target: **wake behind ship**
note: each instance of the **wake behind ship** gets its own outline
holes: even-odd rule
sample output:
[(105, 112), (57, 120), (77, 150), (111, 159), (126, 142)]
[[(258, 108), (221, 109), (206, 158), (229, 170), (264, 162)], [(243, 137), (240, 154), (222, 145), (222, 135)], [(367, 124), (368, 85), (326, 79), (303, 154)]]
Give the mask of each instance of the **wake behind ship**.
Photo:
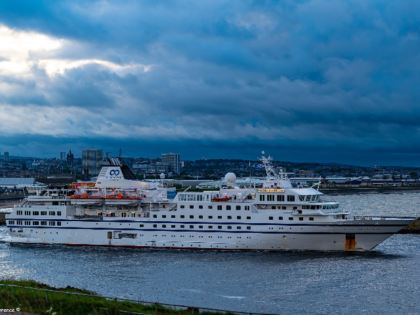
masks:
[(325, 251), (370, 250), (411, 223), (417, 218), (379, 217), (351, 217), (349, 213), (341, 208), (338, 202), (324, 201), (321, 192), (313, 188), (293, 188), (285, 173), (271, 165), (272, 157), (265, 158), (263, 151), (262, 159), (267, 175), (262, 188), (240, 188), (235, 186), (236, 176), (230, 172), (225, 178), (229, 188), (216, 191), (190, 192), (186, 191), (177, 194), (160, 183), (137, 180), (128, 167), (115, 158), (109, 160), (109, 165), (103, 166), (96, 183), (82, 186), (76, 183), (71, 189), (48, 189), (45, 193), (27, 197), (22, 203), (15, 205), (12, 212), (5, 217), (10, 236), (2, 242), (33, 244), (60, 244), (72, 246), (93, 246), (211, 250), (318, 250)]

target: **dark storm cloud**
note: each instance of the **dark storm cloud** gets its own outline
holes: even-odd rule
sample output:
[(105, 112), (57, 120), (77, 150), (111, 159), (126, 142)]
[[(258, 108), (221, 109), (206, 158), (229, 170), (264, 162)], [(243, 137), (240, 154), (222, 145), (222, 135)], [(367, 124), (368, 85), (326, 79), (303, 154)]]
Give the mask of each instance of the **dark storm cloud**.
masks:
[[(143, 152), (180, 151), (193, 158), (204, 156), (238, 156), (250, 141), (257, 150), (265, 148), (285, 159), (342, 161), (366, 164), (378, 164), (382, 161), (393, 164), (411, 164), (420, 157), (418, 146), (420, 110), (418, 104), (420, 97), (420, 23), (418, 2), (308, 0), (304, 1), (168, 1), (161, 3), (154, 1), (33, 1), (5, 2), (0, 11), (0, 22), (12, 29), (38, 32), (72, 42), (46, 58), (71, 60), (94, 59), (108, 61), (128, 69), (122, 70), (98, 64), (84, 64), (49, 77), (40, 65), (33, 67), (33, 80), (2, 77), (1, 81), (15, 87), (20, 86), (23, 93), (12, 91), (0, 97), (0, 103), (65, 108), (81, 108), (79, 117), (69, 117), (69, 135), (72, 128), (85, 129), (86, 139), (56, 137), (52, 143), (69, 146), (77, 142), (79, 146), (93, 144), (109, 148), (123, 142), (133, 154), (148, 155)], [(152, 66), (146, 73), (141, 67), (128, 67), (136, 64)], [(41, 53), (32, 53), (33, 61), (44, 58)], [(188, 154), (191, 146), (201, 151)]]

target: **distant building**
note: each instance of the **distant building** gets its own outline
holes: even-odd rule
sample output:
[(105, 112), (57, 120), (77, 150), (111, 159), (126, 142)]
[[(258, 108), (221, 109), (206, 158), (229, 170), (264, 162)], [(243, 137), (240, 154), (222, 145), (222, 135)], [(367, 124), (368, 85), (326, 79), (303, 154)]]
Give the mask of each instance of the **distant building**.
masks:
[(98, 175), (100, 171), (102, 166), (103, 154), (103, 150), (101, 149), (95, 149), (92, 147), (87, 148), (89, 149), (83, 150), (82, 151), (82, 160), (83, 174), (91, 176)]
[(297, 177), (313, 177), (314, 175), (314, 171), (310, 170), (303, 170), (295, 169), (294, 172), (294, 176)]
[(170, 152), (167, 154), (162, 154), (161, 157), (161, 162), (169, 164), (169, 171), (178, 174), (180, 173), (180, 154), (176, 153)]
[(64, 152), (60, 152), (60, 160), (66, 160), (66, 153)]
[(9, 161), (9, 152), (4, 152), (4, 161)]
[(69, 167), (73, 167), (74, 165), (74, 156), (71, 151), (71, 149), (67, 155), (67, 166)]
[(112, 153), (111, 152), (107, 152), (106, 155), (106, 157), (107, 159), (112, 158)]

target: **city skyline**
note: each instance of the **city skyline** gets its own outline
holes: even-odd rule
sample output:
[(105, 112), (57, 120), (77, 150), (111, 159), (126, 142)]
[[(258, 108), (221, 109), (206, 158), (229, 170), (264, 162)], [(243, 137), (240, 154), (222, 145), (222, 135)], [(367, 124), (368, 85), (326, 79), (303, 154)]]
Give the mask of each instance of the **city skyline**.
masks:
[(263, 150), (278, 160), (328, 162), (362, 165), (391, 165), (416, 166), (420, 164), (419, 129), (418, 51), (420, 47), (417, 14), (420, 4), (415, 2), (398, 2), (385, 6), (378, 0), (367, 3), (359, 1), (316, 0), (282, 3), (271, 1), (217, 2), (170, 1), (161, 6), (151, 2), (90, 1), (81, 3), (70, 1), (43, 2), (34, 1), (4, 2), (0, 14), (0, 40), (4, 43), (0, 49), (0, 108), (2, 118), (0, 142), (4, 150), (20, 156), (32, 151), (34, 155), (50, 157), (70, 149), (76, 153), (89, 146), (98, 147), (117, 156), (115, 148), (123, 147), (128, 156), (158, 156), (163, 152), (177, 152), (194, 160), (204, 156), (211, 158), (247, 158), (249, 142), (254, 159)]

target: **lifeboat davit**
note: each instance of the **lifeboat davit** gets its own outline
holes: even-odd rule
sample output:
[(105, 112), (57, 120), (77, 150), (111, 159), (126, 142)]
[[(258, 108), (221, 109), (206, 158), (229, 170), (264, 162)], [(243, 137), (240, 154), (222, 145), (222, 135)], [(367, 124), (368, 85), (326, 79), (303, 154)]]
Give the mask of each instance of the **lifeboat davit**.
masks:
[(223, 197), (221, 198), (214, 198), (211, 200), (218, 202), (226, 202), (232, 199), (232, 197)]

